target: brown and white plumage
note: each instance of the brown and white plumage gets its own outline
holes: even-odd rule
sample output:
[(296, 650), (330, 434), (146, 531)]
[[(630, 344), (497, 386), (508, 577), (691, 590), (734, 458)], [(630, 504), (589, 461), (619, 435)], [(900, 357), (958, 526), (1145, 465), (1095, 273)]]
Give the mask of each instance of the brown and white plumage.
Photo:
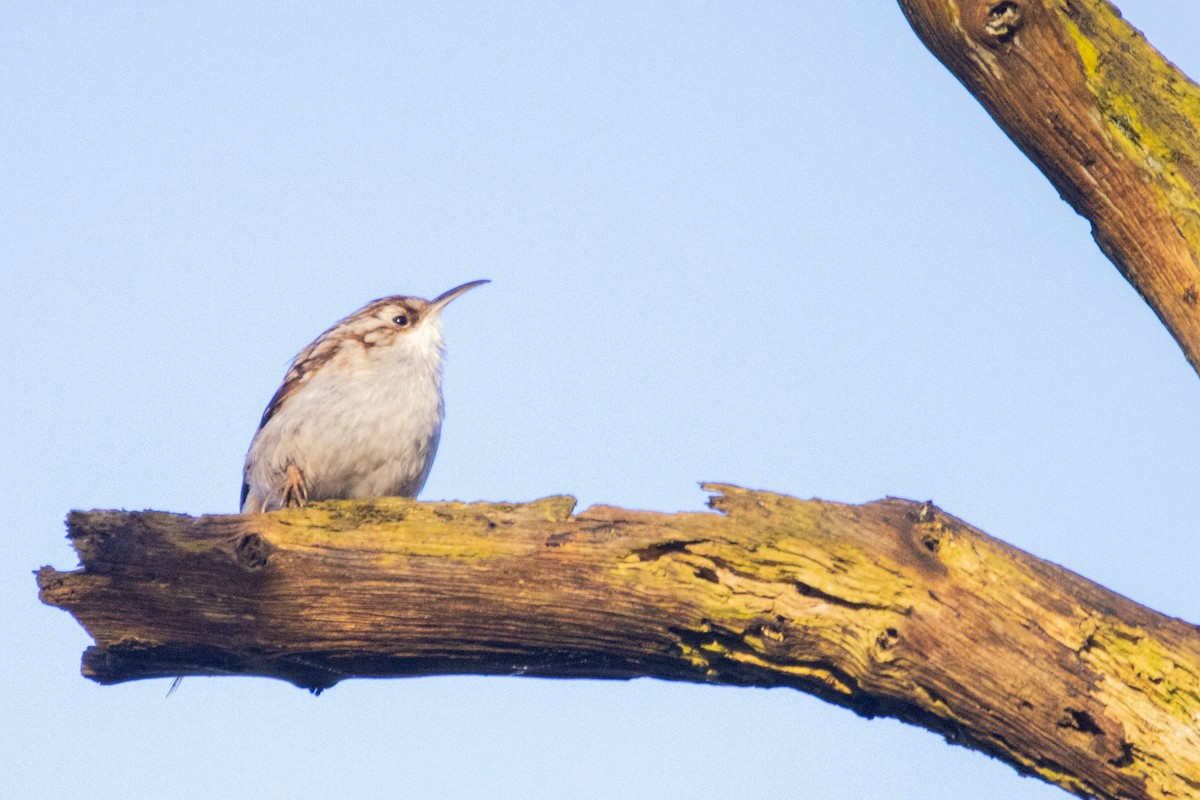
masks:
[(241, 498), (242, 513), (259, 512), (315, 500), (376, 496), (416, 496), (427, 479), (439, 441), (444, 409), (441, 388), (441, 373), (444, 344), (439, 313), (454, 298), (486, 281), (475, 281), (455, 288), (431, 301), (401, 295), (377, 299), (333, 325), (295, 357), (280, 388), (268, 404), (246, 457)]

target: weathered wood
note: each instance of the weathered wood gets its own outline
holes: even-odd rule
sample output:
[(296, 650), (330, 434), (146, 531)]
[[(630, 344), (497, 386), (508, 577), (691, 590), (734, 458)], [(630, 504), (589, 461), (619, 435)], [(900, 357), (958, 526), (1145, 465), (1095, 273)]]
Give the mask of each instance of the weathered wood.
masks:
[(930, 505), (895, 499), (853, 506), (715, 486), (714, 513), (658, 514), (598, 506), (572, 517), (573, 499), (558, 496), (523, 505), (427, 503), (395, 499), (332, 502), (265, 515), (189, 517), (155, 512), (73, 512), (67, 523), (83, 569), (64, 573), (45, 567), (37, 574), (44, 601), (72, 612), (97, 642), (84, 656), (83, 673), (103, 684), (156, 676), (234, 674), (274, 676), (320, 691), (347, 677), (465, 673), (607, 678), (653, 677), (724, 684), (795, 687), (868, 716), (887, 715), (923, 726), (1086, 797), (1181, 798), (1200, 792), (1200, 632), (989, 537)]
[[(1177, 340), (1194, 369), (1200, 372), (1200, 89), (1160, 54), (1105, 0), (898, 0), (918, 37), (979, 101), (997, 123), (1050, 180), (1074, 210), (1091, 220), (1095, 241), (1152, 308)], [(981, 241), (1021, 236), (1023, 211), (997, 197), (994, 217), (981, 226)]]

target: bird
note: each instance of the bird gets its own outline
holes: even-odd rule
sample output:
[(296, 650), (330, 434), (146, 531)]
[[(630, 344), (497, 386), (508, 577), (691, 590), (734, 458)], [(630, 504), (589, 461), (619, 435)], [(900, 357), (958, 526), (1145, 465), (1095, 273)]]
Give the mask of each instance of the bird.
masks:
[(457, 286), (431, 300), (399, 295), (376, 299), (329, 327), (292, 360), (282, 384), (268, 403), (245, 457), (240, 505), (242, 514), (260, 513), (321, 500), (387, 496), (415, 497), (425, 485), (438, 447), (443, 419), (442, 364), (445, 348), (440, 313), (454, 299), (489, 280), (476, 280)]

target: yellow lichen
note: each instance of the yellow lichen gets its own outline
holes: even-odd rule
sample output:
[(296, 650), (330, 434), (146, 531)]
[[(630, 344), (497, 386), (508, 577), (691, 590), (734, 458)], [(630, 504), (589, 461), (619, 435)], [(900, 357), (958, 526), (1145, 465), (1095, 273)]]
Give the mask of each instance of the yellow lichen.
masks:
[(465, 503), (424, 504), (400, 498), (380, 498), (367, 501), (325, 501), (300, 509), (290, 508), (262, 515), (255, 528), (273, 543), (286, 542), (287, 547), (294, 550), (343, 550), (371, 556), (373, 562), (381, 566), (403, 564), (413, 557), (430, 556), (462, 561), (476, 561), (515, 555), (512, 540), (493, 534), (485, 517), (480, 517), (478, 526), (473, 532), (463, 527), (463, 518), (472, 515)]
[[(1110, 137), (1129, 157), (1156, 176), (1155, 187), (1162, 207), (1168, 211), (1194, 254), (1200, 255), (1200, 199), (1193, 181), (1177, 169), (1181, 159), (1200, 166), (1200, 148), (1195, 135), (1200, 128), (1200, 89), (1183, 75), (1119, 16), (1106, 9), (1095, 8), (1090, 18), (1098, 31), (1088, 34), (1060, 7), (1059, 16), (1080, 57), (1087, 81)], [(1102, 50), (1099, 43), (1110, 45)], [(1105, 55), (1110, 49), (1114, 57)]]

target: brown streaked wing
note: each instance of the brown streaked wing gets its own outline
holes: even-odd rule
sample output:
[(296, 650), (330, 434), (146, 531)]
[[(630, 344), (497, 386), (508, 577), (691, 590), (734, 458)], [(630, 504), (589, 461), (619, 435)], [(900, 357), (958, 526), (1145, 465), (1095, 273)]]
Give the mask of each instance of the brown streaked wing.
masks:
[(261, 430), (305, 380), (332, 359), (346, 342), (355, 341), (365, 345), (364, 333), (345, 330), (348, 325), (361, 318), (373, 316), (381, 306), (389, 304), (401, 304), (412, 313), (417, 313), (423, 301), (410, 297), (394, 296), (377, 299), (331, 326), (296, 356), (283, 382), (268, 404), (260, 421), (259, 430)]
[(341, 345), (341, 341), (329, 335), (333, 329), (329, 330), (302, 351), (293, 362), (283, 382), (269, 402), (260, 421), (259, 430), (261, 430), (305, 380), (335, 356)]

